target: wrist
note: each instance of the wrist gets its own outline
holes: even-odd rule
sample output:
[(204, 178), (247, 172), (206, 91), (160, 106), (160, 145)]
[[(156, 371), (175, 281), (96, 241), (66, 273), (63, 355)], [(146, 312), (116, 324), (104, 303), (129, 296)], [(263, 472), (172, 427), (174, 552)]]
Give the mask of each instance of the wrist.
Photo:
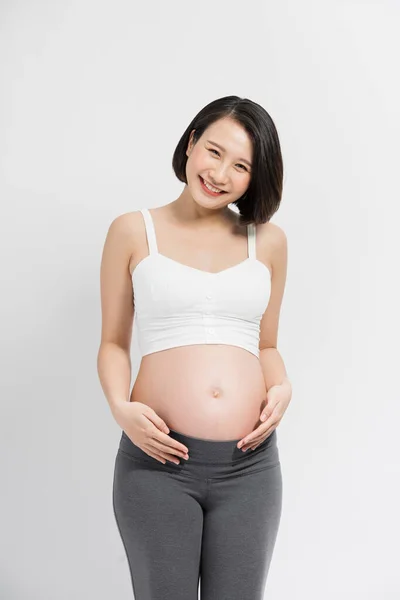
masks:
[(110, 401), (109, 405), (110, 405), (111, 412), (114, 414), (118, 414), (125, 406), (129, 401), (125, 399), (118, 399), (116, 400)]
[(290, 387), (291, 389), (291, 383), (287, 376), (285, 376), (282, 381), (280, 385)]

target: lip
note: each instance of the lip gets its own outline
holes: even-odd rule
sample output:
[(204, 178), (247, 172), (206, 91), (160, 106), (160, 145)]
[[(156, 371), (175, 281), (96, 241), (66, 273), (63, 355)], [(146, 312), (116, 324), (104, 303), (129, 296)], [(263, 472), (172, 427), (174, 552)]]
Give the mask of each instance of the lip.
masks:
[(210, 190), (209, 190), (204, 186), (203, 181), (205, 181), (211, 185), (213, 185), (199, 175), (200, 182), (204, 190), (205, 189), (209, 195), (216, 196), (214, 197), (220, 196), (227, 192), (223, 190), (219, 190), (221, 191), (217, 193), (214, 193)]

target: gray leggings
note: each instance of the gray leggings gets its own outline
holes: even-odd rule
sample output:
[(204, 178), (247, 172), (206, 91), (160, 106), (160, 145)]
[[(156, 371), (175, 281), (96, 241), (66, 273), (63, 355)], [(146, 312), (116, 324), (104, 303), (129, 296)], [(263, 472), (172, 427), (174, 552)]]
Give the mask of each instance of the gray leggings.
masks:
[(189, 460), (181, 458), (179, 466), (169, 461), (163, 464), (143, 451), (123, 432), (116, 457), (113, 486), (113, 510), (128, 561), (135, 600), (197, 600), (200, 581), (200, 600), (262, 600), (280, 521), (282, 501), (282, 477), (275, 429), (256, 449), (244, 452), (236, 446), (239, 439), (226, 441), (199, 439), (170, 429), (169, 435), (188, 447)]

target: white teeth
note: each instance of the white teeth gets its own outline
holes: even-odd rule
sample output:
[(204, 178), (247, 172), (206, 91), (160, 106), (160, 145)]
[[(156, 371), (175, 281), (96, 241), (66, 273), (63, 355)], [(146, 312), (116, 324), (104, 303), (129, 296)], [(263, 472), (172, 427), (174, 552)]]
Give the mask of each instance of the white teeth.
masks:
[(211, 189), (209, 190), (215, 192), (219, 192), (222, 190), (220, 190), (216, 188), (215, 188), (209, 184), (203, 179), (203, 182), (208, 189)]

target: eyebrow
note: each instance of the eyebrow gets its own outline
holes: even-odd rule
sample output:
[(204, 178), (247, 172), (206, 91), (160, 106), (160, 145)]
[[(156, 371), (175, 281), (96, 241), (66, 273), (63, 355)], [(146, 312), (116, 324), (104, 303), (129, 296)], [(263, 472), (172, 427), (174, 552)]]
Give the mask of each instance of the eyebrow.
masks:
[[(206, 140), (207, 142), (212, 144), (216, 146), (220, 149), (225, 152), (225, 149), (220, 145), (210, 140)], [(243, 162), (246, 163), (251, 167), (252, 166), (250, 162), (243, 158), (242, 158), (237, 159)]]

